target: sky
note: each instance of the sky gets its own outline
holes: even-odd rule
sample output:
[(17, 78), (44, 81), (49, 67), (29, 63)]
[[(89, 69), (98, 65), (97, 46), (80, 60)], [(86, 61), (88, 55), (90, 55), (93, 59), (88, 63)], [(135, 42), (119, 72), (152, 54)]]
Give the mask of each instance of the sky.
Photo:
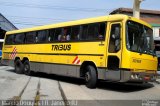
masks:
[[(118, 8), (122, 7), (129, 8), (133, 8), (133, 1), (135, 0), (0, 0), (0, 13), (2, 14), (18, 28), (20, 29), (49, 24), (52, 24), (62, 22), (87, 18), (99, 16), (107, 15), (112, 11)], [(160, 10), (160, 0), (144, 0), (141, 4), (141, 9), (158, 10)]]

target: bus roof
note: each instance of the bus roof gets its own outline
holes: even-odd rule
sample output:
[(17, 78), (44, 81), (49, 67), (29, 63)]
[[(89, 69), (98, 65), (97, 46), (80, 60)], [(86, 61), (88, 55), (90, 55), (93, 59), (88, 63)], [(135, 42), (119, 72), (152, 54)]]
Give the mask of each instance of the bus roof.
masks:
[(63, 27), (71, 26), (75, 25), (84, 24), (97, 22), (112, 21), (121, 20), (125, 20), (129, 19), (135, 21), (139, 23), (141, 23), (151, 28), (151, 26), (147, 23), (143, 21), (133, 17), (125, 15), (119, 14), (115, 14), (117, 15), (110, 15), (97, 17), (85, 19), (78, 20), (65, 22), (53, 24), (41, 26), (29, 28), (17, 30), (9, 31), (5, 34), (10, 34), (19, 33), (28, 32), (41, 30), (54, 28)]

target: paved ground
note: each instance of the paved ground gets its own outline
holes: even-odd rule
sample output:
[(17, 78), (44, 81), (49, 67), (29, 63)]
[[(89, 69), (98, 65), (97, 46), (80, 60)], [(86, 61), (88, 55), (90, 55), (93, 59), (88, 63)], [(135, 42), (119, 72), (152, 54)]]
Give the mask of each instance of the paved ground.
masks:
[[(36, 106), (41, 106), (50, 104), (55, 105), (61, 104), (62, 105), (66, 105), (70, 102), (70, 105), (83, 105), (81, 106), (87, 105), (85, 106), (92, 105), (98, 105), (107, 106), (105, 105), (114, 106), (124, 106), (124, 103), (126, 106), (130, 105), (131, 106), (142, 106), (142, 104), (149, 103), (149, 102), (153, 103), (154, 102), (155, 104), (158, 102), (159, 104), (154, 106), (156, 106), (160, 105), (160, 101), (156, 101), (155, 100), (159, 100), (160, 100), (160, 79), (156, 80), (158, 82), (141, 85), (137, 85), (121, 84), (117, 83), (101, 82), (98, 84), (96, 89), (89, 89), (84, 85), (84, 81), (80, 79), (64, 77), (60, 76), (43, 74), (44, 73), (37, 73), (33, 76), (29, 76), (17, 74), (14, 72), (13, 68), (6, 66), (1, 66), (0, 69), (0, 100), (5, 100), (0, 103), (1, 104), (6, 105), (15, 103), (11, 100), (17, 100), (16, 104), (34, 103), (31, 105)], [(33, 102), (26, 102), (20, 103), (24, 100), (30, 100)], [(55, 100), (53, 101), (46, 101), (48, 100)], [(149, 100), (153, 100), (155, 101), (148, 101)], [(79, 101), (74, 101), (77, 100)]]

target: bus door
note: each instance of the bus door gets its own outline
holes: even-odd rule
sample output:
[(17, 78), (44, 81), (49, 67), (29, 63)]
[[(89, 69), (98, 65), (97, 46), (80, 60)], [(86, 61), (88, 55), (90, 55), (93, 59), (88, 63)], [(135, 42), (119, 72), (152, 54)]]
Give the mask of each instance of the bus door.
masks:
[(108, 44), (107, 61), (107, 66), (106, 79), (114, 81), (120, 81), (121, 79), (121, 73), (120, 68), (119, 70), (121, 64), (121, 60), (122, 42), (121, 38), (122, 36), (122, 23), (120, 22), (111, 22), (109, 25), (109, 29), (110, 27), (109, 31)]

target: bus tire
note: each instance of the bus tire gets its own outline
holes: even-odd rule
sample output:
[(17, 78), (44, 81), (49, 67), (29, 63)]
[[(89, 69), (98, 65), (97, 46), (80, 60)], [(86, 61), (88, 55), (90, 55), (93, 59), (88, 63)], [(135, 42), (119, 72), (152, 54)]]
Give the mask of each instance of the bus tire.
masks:
[(96, 70), (93, 66), (89, 65), (86, 67), (85, 77), (86, 85), (88, 88), (96, 88), (97, 80), (97, 75)]
[(23, 74), (23, 70), (24, 66), (20, 59), (17, 59), (15, 62), (15, 72), (18, 74)]
[(24, 65), (24, 73), (27, 75), (31, 75), (30, 65), (28, 60), (25, 60)]

